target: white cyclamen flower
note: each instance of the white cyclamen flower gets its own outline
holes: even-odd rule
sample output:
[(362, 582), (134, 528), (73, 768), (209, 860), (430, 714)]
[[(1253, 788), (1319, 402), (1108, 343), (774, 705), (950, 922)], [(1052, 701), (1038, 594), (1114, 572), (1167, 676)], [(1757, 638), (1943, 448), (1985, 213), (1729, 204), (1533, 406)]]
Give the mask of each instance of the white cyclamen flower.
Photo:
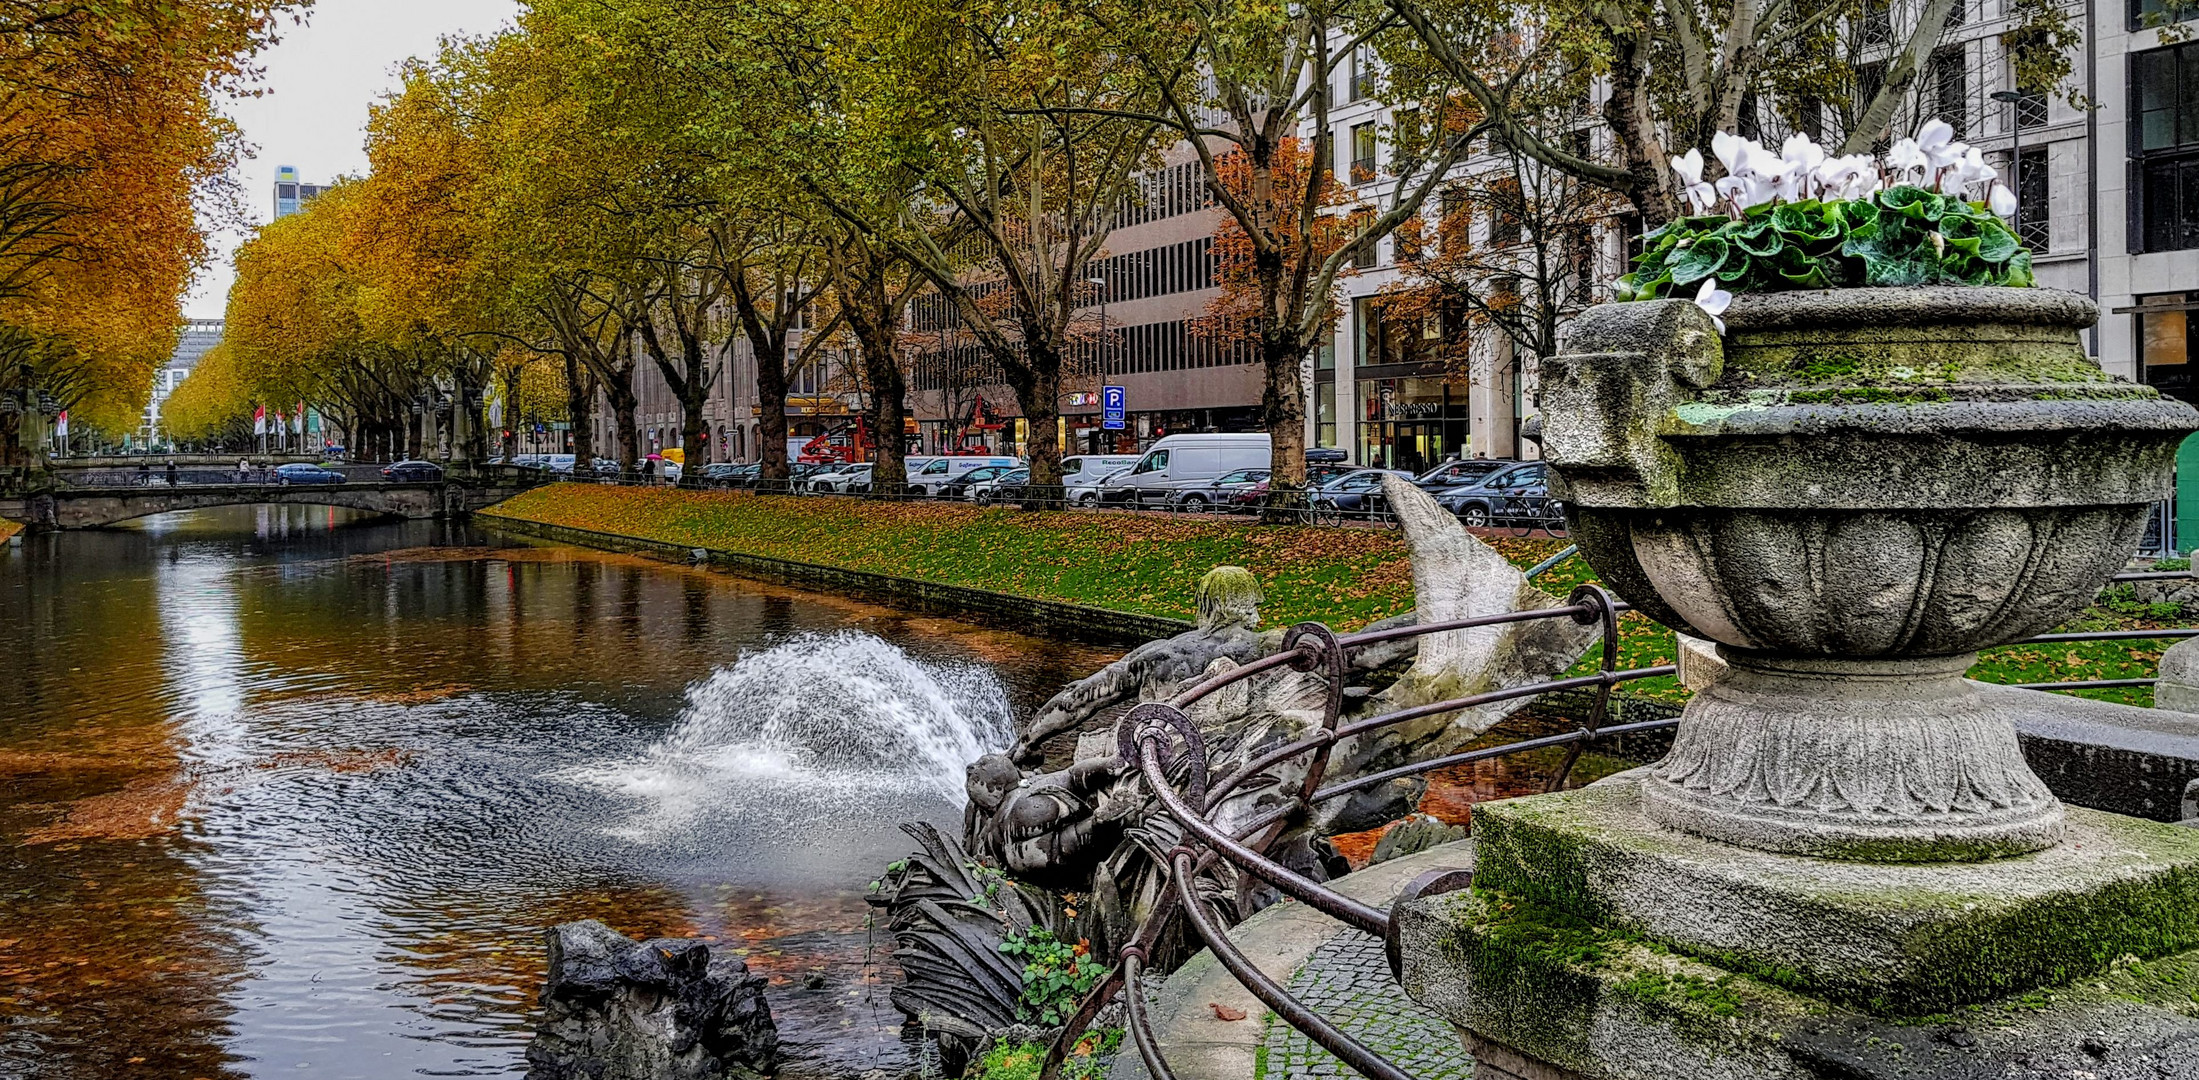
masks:
[(1731, 293), (1719, 289), (1717, 279), (1713, 277), (1705, 280), (1693, 301), (1709, 315), (1720, 334), (1725, 333), (1725, 325), (1720, 317), (1729, 306), (1732, 300)]
[(1706, 213), (1714, 205), (1716, 196), (1713, 187), (1702, 179), (1704, 163), (1700, 150), (1691, 148), (1686, 155), (1673, 157), (1671, 161), (1673, 170), (1682, 182), (1683, 193), (1698, 214)]
[(1997, 171), (1984, 160), (1983, 152), (1972, 146), (1967, 151), (1962, 160), (1956, 167), (1954, 182), (1957, 191), (1963, 198), (1968, 198), (1970, 192), (1986, 190), (1997, 178)]
[(1892, 174), (1892, 182), (1897, 184), (1912, 183), (1930, 168), (1929, 160), (1915, 139), (1904, 138), (1894, 143), (1886, 155), (1886, 164)]
[(1812, 180), (1815, 172), (1827, 159), (1826, 151), (1805, 134), (1798, 133), (1787, 138), (1781, 147), (1781, 156), (1790, 168), (1804, 181)]
[(1840, 200), (1866, 197), (1877, 180), (1876, 162), (1867, 155), (1850, 155), (1826, 159), (1814, 172), (1813, 180), (1823, 199)]
[(1914, 140), (1917, 147), (1928, 160), (1931, 168), (1938, 169), (1959, 161), (1967, 147), (1955, 141), (1953, 128), (1942, 119), (1934, 118), (1926, 123), (1917, 133)]
[(1996, 179), (1991, 182), (1988, 197), (1988, 204), (1993, 213), (2004, 220), (2011, 219), (2018, 209), (2018, 196), (2007, 186)]
[(1722, 131), (1715, 134), (1711, 144), (1713, 152), (1728, 174), (1738, 173), (1741, 169), (1748, 149), (1756, 145), (1752, 142), (1727, 132)]

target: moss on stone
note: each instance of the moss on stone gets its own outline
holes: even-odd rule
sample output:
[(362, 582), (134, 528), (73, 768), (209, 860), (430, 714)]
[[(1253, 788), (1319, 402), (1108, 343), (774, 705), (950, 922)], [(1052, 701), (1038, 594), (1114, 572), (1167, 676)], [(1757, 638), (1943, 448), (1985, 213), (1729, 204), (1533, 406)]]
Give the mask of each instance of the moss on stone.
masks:
[[(1563, 915), (1612, 938), (1658, 944), (1774, 986), (1839, 1001), (1881, 1017), (1916, 1015), (2095, 976), (2123, 957), (2149, 959), (2199, 947), (2199, 831), (2072, 808), (2072, 821), (2090, 855), (2040, 865), (2038, 854), (2002, 860), (2016, 889), (1991, 887), (1993, 877), (1921, 867), (1815, 874), (1767, 855), (1760, 875), (1729, 869), (1704, 842), (1657, 828), (1613, 806), (1631, 796), (1609, 789), (1584, 789), (1476, 807), (1477, 885), (1557, 914), (1536, 917), (1544, 925)], [(1664, 874), (1698, 880), (1702, 889), (1731, 891), (1741, 904), (1732, 926), (1707, 935), (1694, 918), (1645, 915), (1638, 897), (1614, 894), (1615, 882), (1653, 880)], [(1751, 919), (1802, 928), (1824, 940), (1851, 940), (1862, 949), (1825, 948), (1794, 955), (1741, 930)], [(1902, 850), (1883, 853), (1914, 858), (1925, 850)]]

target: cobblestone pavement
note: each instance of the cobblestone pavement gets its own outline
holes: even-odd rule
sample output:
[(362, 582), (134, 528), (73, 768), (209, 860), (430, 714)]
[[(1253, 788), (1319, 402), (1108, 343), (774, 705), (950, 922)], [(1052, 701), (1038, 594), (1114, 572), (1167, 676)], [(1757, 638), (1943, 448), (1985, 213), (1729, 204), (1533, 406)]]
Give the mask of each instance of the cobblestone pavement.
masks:
[[(1408, 998), (1392, 978), (1380, 939), (1349, 931), (1319, 946), (1288, 983), (1291, 994), (1365, 1045), (1382, 1055), (1419, 1080), (1465, 1080), (1473, 1075), (1473, 1065), (1453, 1027)], [(1359, 1075), (1288, 1024), (1270, 1018), (1265, 1040), (1267, 1066), (1259, 1080), (1300, 1080), (1304, 1078), (1353, 1078)]]

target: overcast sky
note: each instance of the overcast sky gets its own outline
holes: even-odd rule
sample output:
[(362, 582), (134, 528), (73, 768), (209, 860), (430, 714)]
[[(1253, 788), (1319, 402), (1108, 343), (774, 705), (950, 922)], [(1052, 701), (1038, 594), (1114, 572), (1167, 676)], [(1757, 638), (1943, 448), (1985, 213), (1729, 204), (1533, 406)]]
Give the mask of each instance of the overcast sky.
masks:
[[(306, 25), (286, 27), (280, 44), (262, 55), (265, 96), (229, 102), (227, 108), (257, 155), (240, 163), (238, 174), (252, 214), (262, 223), (272, 218), (273, 180), (277, 166), (294, 165), (307, 183), (327, 183), (339, 175), (362, 175), (366, 169), (364, 131), (369, 103), (397, 85), (396, 68), (406, 57), (431, 55), (441, 35), (486, 33), (510, 22), (519, 10), (518, 0), (317, 0)], [(191, 318), (220, 318), (232, 276), (231, 255), (241, 236), (215, 236), (216, 257), (185, 304)]]

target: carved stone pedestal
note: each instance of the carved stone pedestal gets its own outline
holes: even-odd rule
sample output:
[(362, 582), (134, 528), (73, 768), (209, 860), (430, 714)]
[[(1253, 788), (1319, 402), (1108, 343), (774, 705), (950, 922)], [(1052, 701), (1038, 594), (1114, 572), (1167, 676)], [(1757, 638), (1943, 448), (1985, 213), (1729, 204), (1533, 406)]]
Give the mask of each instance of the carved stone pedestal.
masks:
[(2037, 851), (2062, 838), (2063, 807), (2025, 761), (2009, 718), (1997, 713), (1963, 676), (1975, 654), (1914, 659), (1864, 660), (1764, 656), (1720, 647), (1726, 672), (1689, 704), (1673, 750), (1643, 781), (1644, 810), (1659, 823), (1751, 849), (1836, 858), (1899, 862), (1970, 859)]
[(2081, 1066), (2100, 1076), (2199, 1076), (2199, 877), (2199, 830), (2069, 808), (2064, 843), (2032, 855), (1973, 863), (1879, 864), (1813, 859), (1736, 848), (1662, 826), (1647, 817), (1636, 782), (1478, 806), (1476, 888), (1420, 901), (1407, 910), (1405, 987), (1457, 1025), (1494, 1071), (1528, 1079), (2062, 1076)]

